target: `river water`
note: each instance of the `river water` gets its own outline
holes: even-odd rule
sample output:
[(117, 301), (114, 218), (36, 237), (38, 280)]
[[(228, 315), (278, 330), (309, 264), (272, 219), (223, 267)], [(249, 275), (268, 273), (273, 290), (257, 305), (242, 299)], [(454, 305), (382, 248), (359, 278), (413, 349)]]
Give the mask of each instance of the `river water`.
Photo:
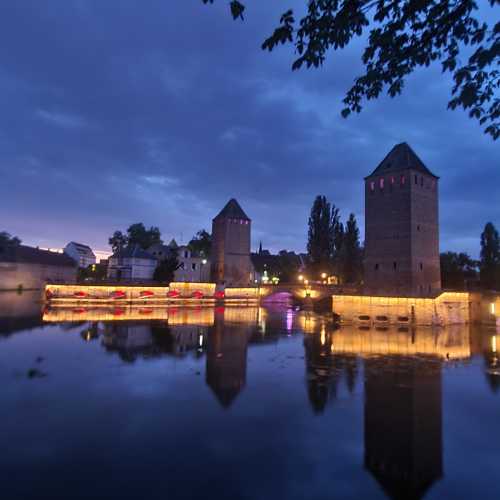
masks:
[(500, 371), (496, 349), (497, 335), (500, 349), (500, 331), (468, 326), (434, 329), (336, 327), (329, 316), (299, 311), (289, 306), (205, 308), (154, 308), (91, 310), (84, 308), (42, 311), (36, 295), (3, 294), (0, 298), (0, 411), (2, 423), (0, 438), (0, 469), (2, 499), (138, 498), (151, 499), (327, 499), (359, 498), (500, 499)]

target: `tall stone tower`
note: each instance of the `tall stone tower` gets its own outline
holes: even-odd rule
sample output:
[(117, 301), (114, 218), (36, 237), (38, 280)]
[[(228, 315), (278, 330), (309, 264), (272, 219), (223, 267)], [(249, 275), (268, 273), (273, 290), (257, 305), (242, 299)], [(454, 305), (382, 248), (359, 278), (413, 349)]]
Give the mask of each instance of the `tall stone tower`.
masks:
[(370, 175), (365, 178), (365, 260), (364, 264), (365, 288), (368, 293), (383, 295), (418, 296), (435, 296), (441, 289), (439, 251), (438, 178), (423, 163), (405, 142), (395, 146)]
[(251, 221), (235, 199), (231, 199), (217, 216), (213, 219), (212, 228), (212, 280), (216, 282), (231, 286), (247, 286), (250, 281), (251, 267), (250, 252), (251, 230)]

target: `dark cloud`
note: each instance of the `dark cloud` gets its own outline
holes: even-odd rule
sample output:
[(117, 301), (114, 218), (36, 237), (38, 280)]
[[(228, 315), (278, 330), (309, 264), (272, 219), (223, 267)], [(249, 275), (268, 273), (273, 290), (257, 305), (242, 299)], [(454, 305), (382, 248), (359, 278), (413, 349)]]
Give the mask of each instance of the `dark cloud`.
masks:
[(396, 142), (407, 141), (441, 180), (442, 248), (477, 252), (479, 232), (488, 219), (500, 225), (500, 196), (497, 146), (464, 113), (445, 110), (450, 84), (435, 67), (411, 76), (403, 96), (393, 100), (385, 98), (369, 103), (362, 114), (343, 120), (339, 115), (343, 93), (359, 71), (360, 43), (332, 57), (321, 71), (290, 72), (291, 50), (284, 48), (270, 54), (260, 51), (260, 43), (276, 22), (283, 6), (270, 6), (267, 0), (253, 3), (244, 23), (231, 21), (225, 1), (209, 7), (197, 0), (137, 2), (133, 1), (66, 0), (52, 3), (5, 1), (0, 14), (0, 170), (0, 206), (2, 227), (32, 244), (57, 247), (77, 238), (104, 250), (108, 236), (113, 230), (137, 221), (160, 226), (165, 238), (188, 238), (200, 227), (210, 228), (211, 220), (229, 197), (236, 196), (253, 220), (254, 241), (277, 250), (285, 247), (304, 250), (308, 211), (315, 194), (326, 193), (340, 208), (345, 217), (352, 210), (363, 224), (363, 176), (370, 172)]

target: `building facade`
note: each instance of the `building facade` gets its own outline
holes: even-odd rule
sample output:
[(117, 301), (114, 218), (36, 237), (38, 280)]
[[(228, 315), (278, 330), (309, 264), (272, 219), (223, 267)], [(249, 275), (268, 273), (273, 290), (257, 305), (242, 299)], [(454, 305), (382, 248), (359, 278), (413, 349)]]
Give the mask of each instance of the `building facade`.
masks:
[(160, 261), (176, 255), (179, 265), (178, 269), (174, 273), (174, 282), (193, 282), (204, 283), (210, 281), (210, 262), (205, 256), (201, 256), (193, 252), (189, 246), (183, 245), (179, 246), (173, 238), (168, 245), (157, 244), (149, 248), (148, 252)]
[(237, 286), (248, 285), (252, 278), (252, 266), (250, 255), (251, 221), (235, 199), (231, 199), (221, 211), (213, 220), (212, 227), (212, 255), (211, 272), (212, 280), (219, 284), (224, 284), (228, 286)]
[(41, 289), (48, 283), (75, 283), (77, 274), (77, 266), (75, 261), (67, 255), (22, 245), (8, 246), (0, 246), (0, 290), (27, 289)]
[(125, 248), (114, 253), (109, 259), (107, 273), (107, 278), (118, 281), (149, 281), (153, 279), (154, 273), (157, 266), (157, 260), (154, 256), (143, 250), (138, 245)]
[(96, 264), (96, 257), (94, 253), (90, 247), (86, 245), (74, 242), (69, 242), (64, 249), (64, 253), (70, 256), (77, 263), (78, 267), (84, 269), (91, 265)]
[(365, 288), (368, 293), (404, 296), (436, 296), (441, 290), (439, 247), (438, 194), (438, 177), (429, 170), (405, 142), (395, 146), (371, 174), (365, 178), (365, 257), (364, 264)]

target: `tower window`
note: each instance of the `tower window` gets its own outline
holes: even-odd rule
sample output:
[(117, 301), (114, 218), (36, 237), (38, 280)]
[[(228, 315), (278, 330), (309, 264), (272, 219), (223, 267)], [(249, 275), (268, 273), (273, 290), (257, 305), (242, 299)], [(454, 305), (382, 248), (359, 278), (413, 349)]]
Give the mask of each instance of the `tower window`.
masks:
[(423, 270), (423, 263), (421, 262), (419, 266), (421, 271)]
[(424, 179), (422, 175), (421, 180), (421, 187), (423, 187), (424, 183)]
[(376, 182), (372, 181), (370, 183), (370, 190), (373, 192), (375, 189), (375, 183)]
[(395, 180), (394, 176), (391, 176), (391, 185), (394, 185), (395, 181)]
[(415, 184), (418, 185), (418, 177), (416, 174), (414, 177)]
[(379, 185), (380, 189), (384, 189), (384, 178), (381, 178), (379, 181)]
[(397, 270), (397, 263), (395, 260), (393, 263), (393, 269), (396, 270)]
[(405, 175), (401, 175), (400, 180), (400, 184), (401, 186), (405, 185), (406, 179)]
[(374, 267), (375, 270), (377, 271), (379, 269), (379, 265), (377, 262)]

